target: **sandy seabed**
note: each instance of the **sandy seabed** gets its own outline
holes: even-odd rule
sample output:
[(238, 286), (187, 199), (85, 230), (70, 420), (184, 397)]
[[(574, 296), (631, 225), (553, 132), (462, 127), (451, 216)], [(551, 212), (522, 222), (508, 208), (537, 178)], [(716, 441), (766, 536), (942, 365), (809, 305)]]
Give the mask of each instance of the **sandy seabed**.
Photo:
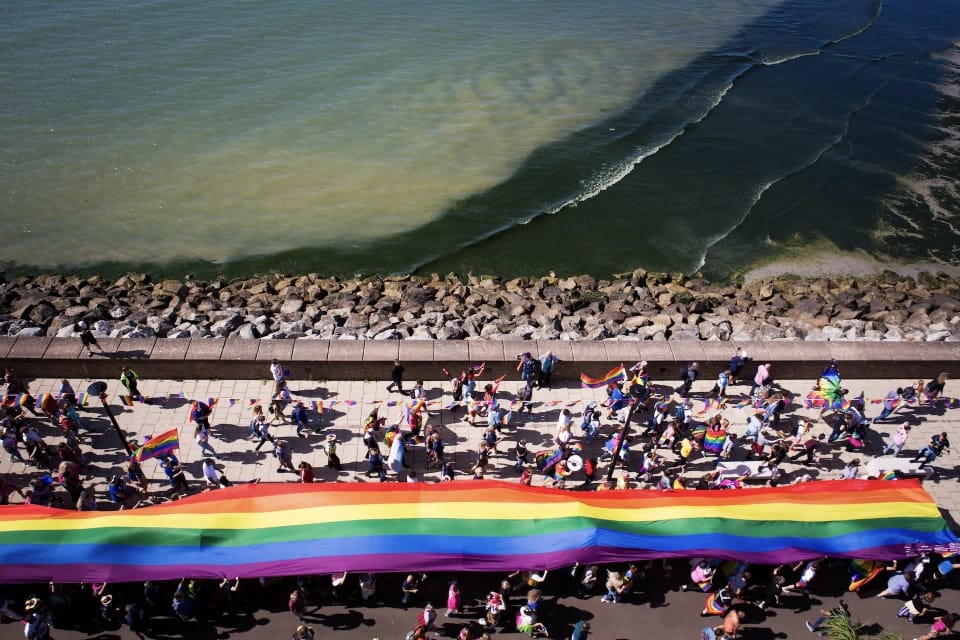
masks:
[(902, 276), (915, 277), (922, 272), (937, 273), (942, 272), (960, 280), (960, 266), (936, 262), (917, 262), (903, 263), (892, 261), (883, 261), (863, 251), (846, 252), (835, 249), (823, 249), (809, 252), (798, 252), (794, 255), (785, 256), (757, 266), (747, 271), (744, 276), (745, 283), (791, 275), (809, 278), (824, 276), (869, 276), (878, 275), (885, 271), (892, 271)]

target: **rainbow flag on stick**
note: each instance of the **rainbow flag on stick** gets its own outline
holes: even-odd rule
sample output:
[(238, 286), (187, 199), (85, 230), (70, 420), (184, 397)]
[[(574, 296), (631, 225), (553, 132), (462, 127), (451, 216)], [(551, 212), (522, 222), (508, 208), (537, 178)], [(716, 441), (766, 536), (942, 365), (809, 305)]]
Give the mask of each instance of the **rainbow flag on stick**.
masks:
[(581, 384), (582, 388), (601, 388), (605, 387), (609, 384), (621, 381), (627, 379), (627, 374), (623, 364), (613, 369), (600, 378), (593, 378), (583, 373), (580, 374)]
[(135, 454), (135, 459), (139, 461), (162, 456), (174, 450), (179, 448), (178, 430), (175, 428), (153, 437), (138, 448)]

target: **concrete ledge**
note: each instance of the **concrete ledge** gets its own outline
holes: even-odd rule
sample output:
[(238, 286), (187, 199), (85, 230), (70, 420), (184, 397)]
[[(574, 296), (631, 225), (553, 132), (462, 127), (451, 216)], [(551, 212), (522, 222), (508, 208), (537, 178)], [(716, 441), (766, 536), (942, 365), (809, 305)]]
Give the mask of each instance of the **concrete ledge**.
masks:
[(71, 377), (80, 373), (89, 378), (116, 378), (123, 364), (133, 367), (142, 378), (175, 379), (268, 379), (270, 359), (277, 358), (298, 378), (341, 380), (388, 380), (393, 360), (398, 357), (404, 363), (407, 379), (441, 379), (443, 366), (454, 375), (470, 364), (487, 363), (486, 379), (505, 374), (516, 380), (516, 356), (526, 350), (537, 355), (551, 350), (562, 360), (554, 376), (561, 381), (577, 381), (581, 372), (598, 377), (620, 362), (628, 366), (644, 358), (654, 381), (674, 381), (681, 367), (696, 359), (704, 376), (711, 377), (724, 367), (737, 347), (743, 346), (755, 362), (772, 362), (774, 376), (783, 379), (815, 378), (831, 358), (838, 359), (844, 378), (910, 380), (932, 378), (943, 371), (960, 378), (960, 343), (854, 342), (797, 342), (785, 341), (744, 343), (681, 341), (608, 341), (586, 342), (537, 341), (446, 341), (412, 340), (397, 341), (254, 340), (211, 338), (189, 340), (167, 339), (99, 339), (107, 354), (88, 357), (79, 340), (62, 338), (1, 338), (0, 359), (5, 367), (12, 367), (26, 377)]

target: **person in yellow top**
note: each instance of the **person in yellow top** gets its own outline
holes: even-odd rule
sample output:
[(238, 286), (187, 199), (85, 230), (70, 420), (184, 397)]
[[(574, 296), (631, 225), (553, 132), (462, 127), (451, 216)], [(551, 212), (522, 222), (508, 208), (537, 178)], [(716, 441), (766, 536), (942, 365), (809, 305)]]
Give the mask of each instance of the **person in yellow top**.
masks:
[(694, 441), (689, 437), (685, 437), (681, 442), (680, 449), (680, 461), (682, 465), (687, 464), (692, 454), (699, 449)]
[(138, 381), (139, 377), (136, 372), (125, 366), (121, 368), (120, 381), (125, 389), (129, 397), (143, 402), (144, 399), (138, 388)]

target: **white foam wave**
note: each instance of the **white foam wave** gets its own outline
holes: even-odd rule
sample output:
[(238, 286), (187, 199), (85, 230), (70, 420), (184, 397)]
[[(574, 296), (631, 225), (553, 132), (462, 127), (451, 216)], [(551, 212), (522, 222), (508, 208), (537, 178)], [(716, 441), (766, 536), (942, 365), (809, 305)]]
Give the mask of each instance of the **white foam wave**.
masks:
[[(918, 169), (909, 175), (898, 177), (901, 195), (886, 200), (887, 210), (903, 220), (915, 230), (921, 231), (921, 225), (900, 209), (899, 201), (906, 197), (911, 199), (913, 203), (921, 206), (929, 213), (930, 219), (941, 231), (945, 230), (953, 235), (960, 236), (960, 216), (955, 208), (955, 203), (960, 202), (960, 189), (954, 179), (943, 175), (949, 171), (943, 168), (953, 164), (960, 155), (960, 128), (945, 125), (944, 117), (951, 114), (941, 114), (941, 125), (936, 128), (941, 137), (929, 145)], [(944, 64), (947, 70), (946, 79), (935, 88), (944, 96), (960, 99), (960, 43), (954, 43), (943, 51), (931, 52), (931, 57)]]
[(749, 205), (739, 219), (725, 231), (708, 240), (705, 246), (697, 265), (690, 273), (698, 271), (706, 264), (706, 257), (712, 247), (726, 239), (747, 220), (765, 193), (774, 185), (792, 176), (801, 172), (817, 163), (826, 153), (837, 146), (847, 135), (850, 122), (854, 114), (870, 103), (870, 97), (864, 104), (852, 113), (845, 122), (841, 132), (828, 144), (823, 147), (805, 163), (798, 167), (786, 172), (779, 176), (761, 183), (756, 189)]
[(661, 143), (648, 148), (642, 147), (635, 156), (609, 169), (594, 177), (584, 185), (584, 190), (546, 211), (549, 214), (555, 214), (567, 207), (574, 207), (580, 203), (592, 198), (619, 182), (632, 172), (634, 168), (647, 158), (657, 153), (675, 140), (684, 133), (685, 128), (677, 132), (673, 136)]
[(750, 203), (741, 217), (728, 229), (707, 242), (695, 268), (692, 269), (691, 273), (699, 271), (706, 264), (706, 257), (710, 249), (715, 245), (725, 239), (745, 222), (766, 191), (776, 183), (795, 172), (791, 172), (778, 178), (764, 182), (756, 188)]
[(735, 82), (731, 81), (717, 94), (712, 103), (704, 112), (701, 116), (691, 122), (691, 124), (697, 124), (704, 120), (722, 101), (726, 95), (733, 86)]
[(801, 58), (820, 55), (823, 51), (817, 48), (816, 50), (786, 55), (780, 57), (767, 60), (758, 60), (759, 63), (765, 66), (773, 66)]
[(579, 193), (547, 210), (547, 214), (555, 214), (568, 207), (573, 207), (598, 195), (621, 181), (646, 159), (654, 155), (684, 134), (689, 126), (700, 123), (718, 106), (734, 84), (735, 80), (747, 70), (745, 69), (738, 74), (720, 90), (703, 113), (684, 126), (663, 142), (649, 147), (641, 147), (635, 155), (595, 176), (583, 185), (584, 189)]
[(876, 9), (875, 13), (869, 21), (857, 30), (849, 34), (840, 37), (834, 40), (830, 41), (830, 44), (837, 44), (854, 37), (862, 33), (871, 27), (877, 20), (881, 14), (883, 5), (883, 0), (879, 0)]

